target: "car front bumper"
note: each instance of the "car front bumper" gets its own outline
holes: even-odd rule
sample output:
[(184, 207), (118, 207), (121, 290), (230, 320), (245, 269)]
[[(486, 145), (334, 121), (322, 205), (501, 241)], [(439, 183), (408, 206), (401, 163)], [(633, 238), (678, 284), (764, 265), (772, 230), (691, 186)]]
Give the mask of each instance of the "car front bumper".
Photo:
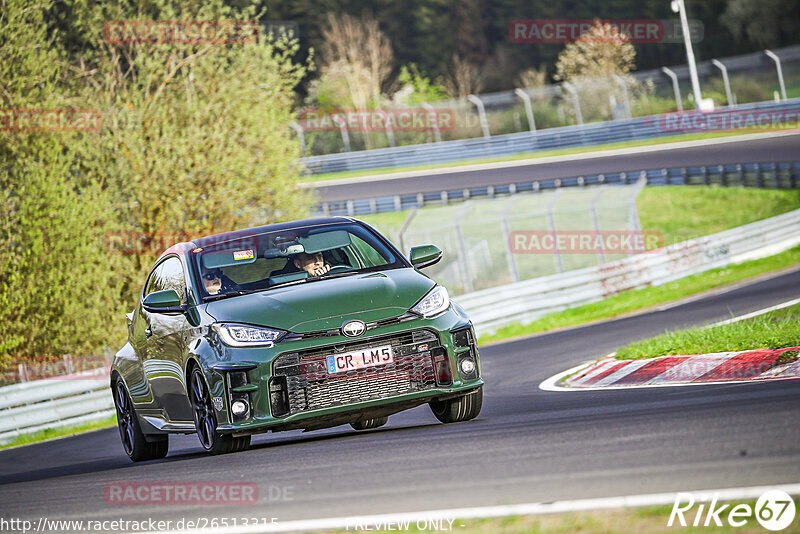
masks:
[[(433, 400), (462, 395), (483, 386), (475, 336), (467, 315), (454, 303), (446, 312), (432, 319), (408, 317), (402, 322), (374, 328), (355, 339), (337, 335), (280, 342), (269, 348), (221, 348), (217, 345), (215, 362), (208, 362), (207, 376), (217, 412), (218, 432), (239, 435), (269, 431), (323, 428), (370, 418), (389, 415)], [(392, 364), (330, 375), (323, 364), (325, 355), (384, 344), (392, 344), (395, 357)], [(235, 416), (230, 407), (237, 401), (245, 402), (248, 408), (246, 414)], [(467, 373), (462, 365), (464, 359), (472, 359), (475, 371)]]

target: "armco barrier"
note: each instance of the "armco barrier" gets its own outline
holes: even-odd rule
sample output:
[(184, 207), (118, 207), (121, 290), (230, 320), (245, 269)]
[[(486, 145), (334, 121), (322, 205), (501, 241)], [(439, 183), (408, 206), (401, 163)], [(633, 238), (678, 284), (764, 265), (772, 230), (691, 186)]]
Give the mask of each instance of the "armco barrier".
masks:
[[(600, 300), (626, 290), (667, 283), (700, 272), (777, 253), (800, 244), (800, 209), (788, 213), (708, 236), (679, 243), (656, 251), (637, 255), (615, 262), (479, 291), (454, 298), (470, 315), (479, 333), (486, 333), (513, 322), (529, 322), (548, 313)], [(21, 434), (34, 432), (44, 428), (72, 425), (108, 417), (114, 413), (113, 404), (108, 378), (87, 373), (17, 384), (0, 388), (0, 443), (9, 441)]]
[(629, 185), (644, 179), (646, 185), (711, 185), (790, 189), (800, 187), (800, 162), (747, 163), (686, 167), (676, 167), (547, 179), (535, 181), (457, 189), (384, 197), (320, 203), (316, 208), (317, 214), (350, 216), (379, 213), (450, 204), (471, 199), (477, 199), (570, 187), (580, 187), (596, 185)]
[[(555, 128), (543, 130), (469, 139), (350, 152), (301, 158), (300, 162), (312, 175), (346, 171), (390, 168), (426, 164), (431, 164), (530, 153), (543, 150), (595, 145), (675, 135), (683, 132), (662, 128), (659, 115)], [(768, 102), (738, 106), (734, 108), (724, 108), (710, 114), (735, 112), (740, 113), (753, 110), (766, 111), (797, 109), (800, 104), (800, 98), (779, 102)]]
[(19, 435), (32, 433), (42, 429), (76, 425), (110, 417), (115, 412), (108, 377), (87, 373), (82, 375), (73, 375), (16, 384), (0, 388), (0, 443), (4, 443), (12, 440)]
[(800, 244), (800, 209), (788, 213), (708, 236), (679, 243), (651, 252), (636, 255), (611, 263), (510, 284), (467, 294), (454, 298), (470, 315), (479, 333), (490, 333), (503, 326), (514, 323), (529, 323), (546, 314), (601, 300), (627, 290), (660, 285), (694, 274), (740, 262), (772, 255)]

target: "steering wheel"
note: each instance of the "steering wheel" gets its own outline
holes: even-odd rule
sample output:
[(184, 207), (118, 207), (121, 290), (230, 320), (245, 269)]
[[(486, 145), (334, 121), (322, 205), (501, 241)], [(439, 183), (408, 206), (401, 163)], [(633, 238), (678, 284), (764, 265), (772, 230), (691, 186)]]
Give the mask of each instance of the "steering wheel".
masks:
[(341, 271), (348, 270), (353, 270), (354, 268), (348, 265), (344, 265), (340, 264), (339, 265), (335, 265), (330, 267), (328, 273), (332, 273), (336, 271), (337, 270)]

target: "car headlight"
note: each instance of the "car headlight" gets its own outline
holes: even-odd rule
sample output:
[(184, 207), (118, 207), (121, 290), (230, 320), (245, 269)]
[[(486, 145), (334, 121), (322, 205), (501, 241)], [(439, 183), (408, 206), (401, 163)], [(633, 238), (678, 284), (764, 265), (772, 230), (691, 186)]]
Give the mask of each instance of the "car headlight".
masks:
[(286, 333), (285, 331), (261, 327), (240, 324), (226, 323), (216, 323), (211, 326), (226, 345), (237, 347), (246, 347), (271, 346)]
[(447, 310), (450, 304), (449, 296), (447, 290), (442, 286), (437, 285), (410, 310), (426, 318), (433, 317)]

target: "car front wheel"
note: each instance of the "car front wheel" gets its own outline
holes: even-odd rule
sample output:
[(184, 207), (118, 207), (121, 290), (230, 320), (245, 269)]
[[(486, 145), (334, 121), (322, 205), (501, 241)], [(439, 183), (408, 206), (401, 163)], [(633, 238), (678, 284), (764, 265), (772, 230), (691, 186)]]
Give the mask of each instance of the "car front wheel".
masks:
[(482, 388), (462, 396), (444, 400), (434, 401), (429, 403), (431, 409), (434, 415), (443, 423), (450, 423), (470, 420), (476, 417), (480, 413), (483, 399)]
[(245, 450), (250, 444), (251, 436), (235, 437), (229, 434), (222, 434), (216, 431), (217, 426), (216, 413), (211, 401), (211, 397), (202, 370), (196, 366), (191, 373), (189, 396), (193, 411), (193, 416), (197, 433), (201, 444), (205, 450), (213, 454), (220, 454)]
[(135, 462), (162, 458), (167, 456), (169, 444), (168, 435), (146, 436), (142, 431), (131, 400), (121, 376), (117, 378), (114, 384), (113, 395), (117, 417), (118, 427), (123, 447), (130, 459)]

